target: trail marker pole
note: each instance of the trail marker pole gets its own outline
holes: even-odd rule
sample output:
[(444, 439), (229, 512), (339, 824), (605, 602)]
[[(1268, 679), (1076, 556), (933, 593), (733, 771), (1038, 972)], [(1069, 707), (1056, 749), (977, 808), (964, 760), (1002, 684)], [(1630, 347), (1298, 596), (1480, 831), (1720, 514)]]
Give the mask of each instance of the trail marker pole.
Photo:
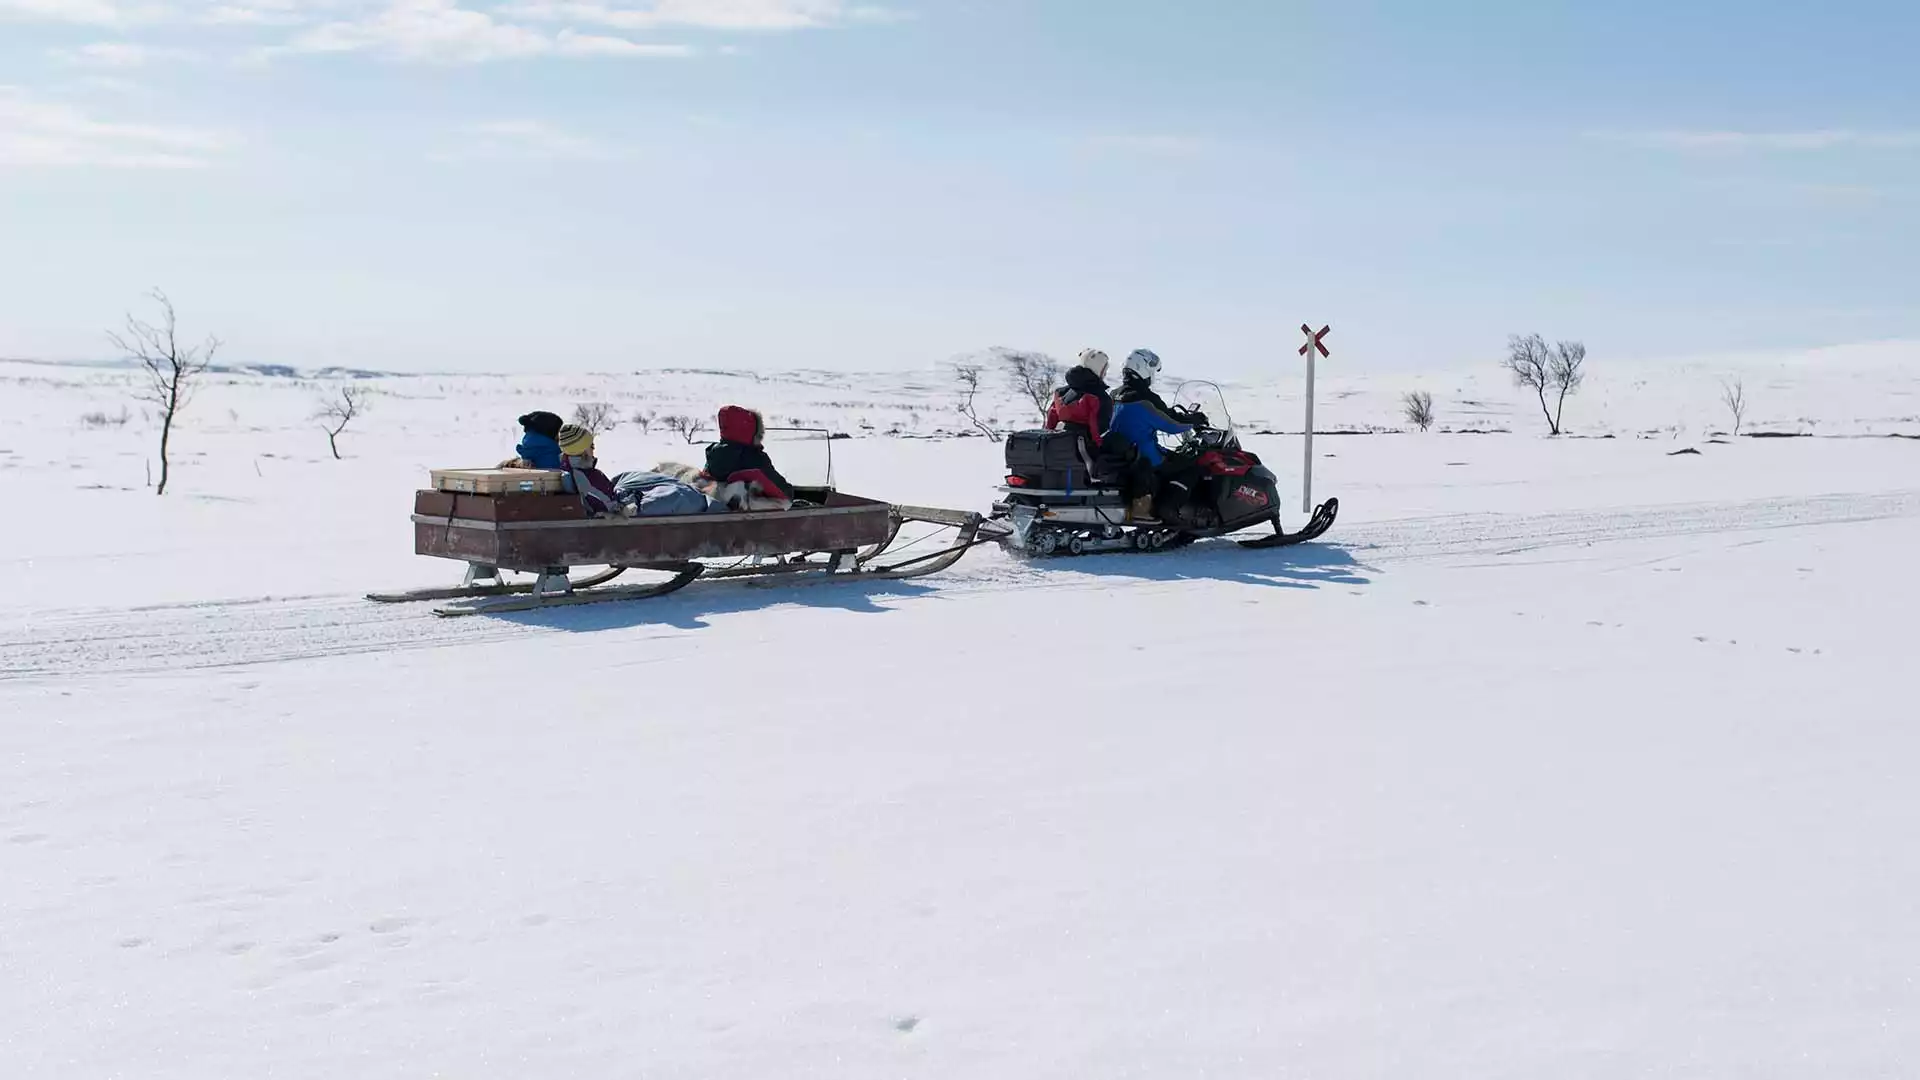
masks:
[(1322, 339), (1330, 332), (1330, 326), (1323, 326), (1317, 333), (1305, 322), (1300, 328), (1308, 340), (1297, 351), (1307, 359), (1305, 390), (1304, 448), (1302, 513), (1312, 514), (1313, 510), (1312, 495), (1312, 480), (1316, 358), (1331, 356)]

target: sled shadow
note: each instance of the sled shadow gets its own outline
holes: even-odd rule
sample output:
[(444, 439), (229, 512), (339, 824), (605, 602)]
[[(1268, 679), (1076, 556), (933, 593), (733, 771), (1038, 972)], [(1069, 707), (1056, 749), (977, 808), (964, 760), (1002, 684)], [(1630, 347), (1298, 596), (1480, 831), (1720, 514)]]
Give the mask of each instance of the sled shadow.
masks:
[(1319, 542), (1263, 550), (1243, 548), (1226, 538), (1198, 542), (1176, 551), (1142, 555), (1088, 556), (1051, 564), (1092, 576), (1136, 580), (1172, 582), (1194, 580), (1219, 581), (1278, 588), (1313, 589), (1328, 586), (1367, 586), (1378, 571), (1357, 561), (1344, 546)]
[(879, 614), (894, 610), (877, 602), (878, 597), (905, 599), (931, 594), (934, 588), (917, 582), (892, 579), (861, 580), (850, 575), (844, 579), (802, 582), (775, 579), (758, 581), (696, 581), (684, 589), (661, 597), (540, 611), (513, 612), (484, 616), (519, 625), (582, 633), (643, 627), (667, 627), (689, 630), (709, 629), (713, 617), (760, 611), (780, 605), (847, 611), (862, 614)]

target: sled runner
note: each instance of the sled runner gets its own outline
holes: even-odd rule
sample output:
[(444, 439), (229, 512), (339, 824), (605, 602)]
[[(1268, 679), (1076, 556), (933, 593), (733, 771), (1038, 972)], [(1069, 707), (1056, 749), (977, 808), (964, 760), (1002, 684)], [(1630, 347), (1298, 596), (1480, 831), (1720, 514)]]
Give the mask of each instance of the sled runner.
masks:
[(1211, 389), (1204, 402), (1225, 424), (1215, 427), (1198, 403), (1177, 408), (1175, 419), (1193, 429), (1176, 453), (1186, 455), (1195, 483), (1192, 494), (1171, 519), (1134, 516), (1117, 477), (1100, 474), (1100, 464), (1079, 435), (1069, 430), (1019, 432), (1009, 436), (1006, 446), (1007, 475), (990, 520), (1005, 530), (1000, 540), (1013, 553), (1034, 556), (1124, 551), (1161, 551), (1270, 524), (1273, 534), (1235, 541), (1242, 547), (1260, 549), (1287, 546), (1316, 539), (1333, 525), (1339, 506), (1337, 498), (1323, 501), (1300, 530), (1290, 533), (1280, 524), (1281, 502), (1274, 473), (1252, 453), (1242, 448), (1216, 384), (1197, 382), (1185, 384), (1181, 391)]
[[(784, 577), (789, 580), (835, 577), (910, 578), (942, 571), (984, 540), (979, 535), (983, 519), (978, 513), (896, 505), (818, 488), (797, 493), (811, 505), (776, 511), (718, 512), (691, 515), (590, 518), (576, 495), (472, 494), (422, 490), (416, 493), (413, 516), (416, 553), (466, 562), (468, 571), (461, 586), (367, 595), (377, 602), (454, 601), (434, 609), (435, 615), (452, 616), (534, 610), (556, 606), (651, 598), (679, 590), (699, 579)], [(930, 537), (895, 546), (903, 524), (923, 523), (954, 531), (948, 546), (902, 558), (906, 551)], [(608, 586), (625, 573), (644, 571), (665, 579), (643, 584)], [(506, 582), (503, 570), (534, 574), (532, 582)], [(599, 568), (578, 577), (570, 576), (576, 568)], [(726, 565), (701, 560), (736, 560)]]

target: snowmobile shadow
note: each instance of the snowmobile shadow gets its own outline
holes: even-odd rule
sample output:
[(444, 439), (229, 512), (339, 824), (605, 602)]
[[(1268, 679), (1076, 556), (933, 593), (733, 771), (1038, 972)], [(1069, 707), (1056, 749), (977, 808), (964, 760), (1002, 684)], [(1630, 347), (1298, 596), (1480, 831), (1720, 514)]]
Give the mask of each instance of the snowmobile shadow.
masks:
[(1161, 581), (1212, 580), (1280, 588), (1313, 589), (1328, 585), (1367, 586), (1378, 571), (1357, 561), (1344, 546), (1319, 542), (1266, 550), (1248, 550), (1225, 538), (1199, 542), (1177, 551), (1146, 555), (1088, 556), (1072, 560), (1064, 568), (1095, 576)]
[(502, 613), (490, 616), (507, 622), (571, 632), (591, 632), (653, 626), (692, 630), (709, 629), (711, 617), (754, 612), (777, 606), (798, 606), (877, 615), (894, 609), (876, 602), (876, 597), (911, 598), (934, 593), (934, 588), (917, 582), (894, 579), (861, 580), (850, 576), (844, 579), (805, 582), (783, 581), (697, 581), (682, 591), (656, 598), (541, 611)]

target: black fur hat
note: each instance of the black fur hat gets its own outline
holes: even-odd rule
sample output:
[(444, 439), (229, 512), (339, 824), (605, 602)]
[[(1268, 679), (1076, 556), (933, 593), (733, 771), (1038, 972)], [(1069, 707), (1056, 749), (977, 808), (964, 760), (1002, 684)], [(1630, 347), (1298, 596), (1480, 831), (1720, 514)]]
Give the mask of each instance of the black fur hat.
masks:
[(525, 430), (557, 440), (563, 421), (558, 415), (543, 411), (534, 411), (519, 417), (518, 421)]

